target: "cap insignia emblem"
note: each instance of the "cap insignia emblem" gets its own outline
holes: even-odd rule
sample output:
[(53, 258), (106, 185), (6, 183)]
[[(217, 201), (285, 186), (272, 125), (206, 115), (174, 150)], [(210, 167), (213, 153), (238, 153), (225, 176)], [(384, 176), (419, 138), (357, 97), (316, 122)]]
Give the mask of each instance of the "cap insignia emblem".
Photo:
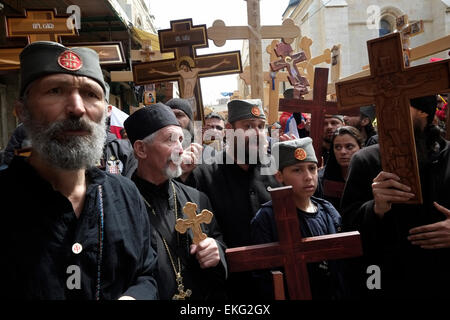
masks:
[(307, 155), (306, 151), (302, 148), (297, 148), (294, 155), (297, 160), (304, 161), (302, 160), (306, 159)]
[(71, 51), (67, 50), (60, 54), (58, 58), (58, 64), (63, 68), (67, 70), (74, 71), (76, 71), (82, 68), (83, 63), (80, 57), (75, 53)]

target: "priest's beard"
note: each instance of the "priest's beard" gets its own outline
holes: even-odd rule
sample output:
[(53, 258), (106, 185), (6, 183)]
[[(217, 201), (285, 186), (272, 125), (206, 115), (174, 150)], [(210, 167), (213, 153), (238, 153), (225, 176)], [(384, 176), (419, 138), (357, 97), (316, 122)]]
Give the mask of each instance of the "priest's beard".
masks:
[[(24, 124), (31, 141), (33, 149), (45, 160), (51, 165), (64, 170), (74, 170), (87, 168), (95, 166), (102, 155), (106, 137), (105, 121), (106, 115), (105, 113), (99, 123), (86, 119), (74, 117), (49, 124), (39, 122), (33, 119), (27, 109), (25, 117)], [(84, 136), (69, 136), (63, 132), (67, 130), (80, 130), (89, 132), (89, 134)]]
[(174, 179), (180, 177), (182, 174), (182, 169), (180, 165), (176, 164), (175, 163), (175, 168), (173, 168), (171, 167), (171, 163), (168, 163), (166, 166), (165, 171), (165, 175), (170, 179)]

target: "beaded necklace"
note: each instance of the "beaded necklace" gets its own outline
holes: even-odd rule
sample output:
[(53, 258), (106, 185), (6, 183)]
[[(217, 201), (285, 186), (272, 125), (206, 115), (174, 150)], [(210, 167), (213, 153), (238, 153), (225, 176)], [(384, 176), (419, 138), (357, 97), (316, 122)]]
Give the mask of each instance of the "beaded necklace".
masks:
[(99, 196), (98, 197), (99, 216), (98, 231), (98, 248), (97, 271), (96, 294), (96, 300), (100, 300), (101, 286), (101, 267), (103, 258), (104, 224), (104, 214), (103, 199), (102, 186), (99, 184), (98, 189)]
[[(174, 294), (172, 298), (174, 300), (185, 300), (186, 298), (191, 296), (192, 292), (190, 289), (184, 290), (183, 278), (181, 275), (181, 264), (180, 257), (177, 257), (178, 271), (176, 268), (175, 263), (170, 250), (168, 246), (167, 242), (161, 234), (160, 234), (167, 253), (169, 257), (175, 276), (175, 281), (176, 279), (178, 293)], [(171, 180), (171, 184), (174, 198), (174, 205), (175, 221), (178, 217), (178, 212), (177, 197), (175, 188), (173, 183)], [(154, 209), (141, 193), (141, 196), (146, 204), (151, 210), (154, 216), (158, 216), (157, 215)], [(177, 232), (177, 243), (179, 243), (179, 235)]]

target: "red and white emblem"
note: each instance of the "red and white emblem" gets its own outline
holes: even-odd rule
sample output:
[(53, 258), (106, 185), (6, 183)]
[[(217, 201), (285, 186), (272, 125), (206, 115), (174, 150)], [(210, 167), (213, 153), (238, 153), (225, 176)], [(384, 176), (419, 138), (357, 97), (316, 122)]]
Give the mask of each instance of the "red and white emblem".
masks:
[(83, 64), (81, 58), (75, 53), (71, 51), (63, 51), (58, 58), (58, 64), (63, 68), (67, 70), (74, 71), (80, 70)]

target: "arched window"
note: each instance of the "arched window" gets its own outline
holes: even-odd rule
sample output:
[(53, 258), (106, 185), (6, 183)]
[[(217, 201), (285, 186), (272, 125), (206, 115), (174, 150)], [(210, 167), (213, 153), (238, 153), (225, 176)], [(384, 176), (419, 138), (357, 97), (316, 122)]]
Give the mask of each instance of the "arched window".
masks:
[(142, 27), (142, 23), (140, 18), (139, 16), (136, 20), (136, 26), (140, 28)]
[(393, 30), (393, 28), (391, 24), (387, 19), (383, 18), (381, 18), (380, 23), (379, 35), (380, 37), (388, 34), (392, 32)]

